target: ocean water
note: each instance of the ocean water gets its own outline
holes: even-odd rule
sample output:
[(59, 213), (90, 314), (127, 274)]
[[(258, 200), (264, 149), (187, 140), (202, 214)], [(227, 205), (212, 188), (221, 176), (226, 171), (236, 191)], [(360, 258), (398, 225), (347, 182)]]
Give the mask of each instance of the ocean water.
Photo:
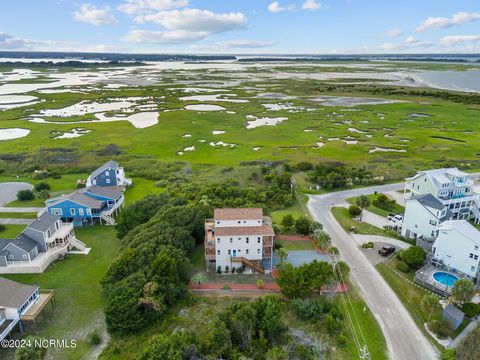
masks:
[(474, 70), (470, 71), (424, 71), (414, 74), (418, 79), (432, 87), (450, 90), (454, 90), (472, 92), (480, 92), (480, 70)]

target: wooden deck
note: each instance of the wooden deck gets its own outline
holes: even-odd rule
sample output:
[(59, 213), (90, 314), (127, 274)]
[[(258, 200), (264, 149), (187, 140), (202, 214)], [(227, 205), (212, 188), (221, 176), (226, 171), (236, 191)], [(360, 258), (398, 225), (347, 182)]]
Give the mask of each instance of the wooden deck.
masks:
[(55, 309), (54, 290), (42, 289), (39, 295), (39, 300), (28, 309), (26, 313), (21, 316), (21, 320), (26, 321), (30, 321), (35, 322), (40, 313), (42, 313), (47, 304), (51, 302), (53, 308)]

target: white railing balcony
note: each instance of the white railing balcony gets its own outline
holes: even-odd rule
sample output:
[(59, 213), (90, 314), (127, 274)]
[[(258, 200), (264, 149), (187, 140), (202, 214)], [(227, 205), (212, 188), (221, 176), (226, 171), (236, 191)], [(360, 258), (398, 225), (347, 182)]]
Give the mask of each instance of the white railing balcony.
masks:
[(46, 240), (47, 243), (52, 243), (56, 241), (57, 240), (63, 240), (65, 241), (69, 239), (73, 234), (73, 224), (71, 223), (66, 223), (61, 225), (59, 229)]
[(10, 321), (10, 323), (0, 334), (0, 340), (1, 340), (5, 339), (15, 326), (16, 326), (20, 319), (18, 315), (17, 316), (15, 319), (7, 320), (5, 321)]

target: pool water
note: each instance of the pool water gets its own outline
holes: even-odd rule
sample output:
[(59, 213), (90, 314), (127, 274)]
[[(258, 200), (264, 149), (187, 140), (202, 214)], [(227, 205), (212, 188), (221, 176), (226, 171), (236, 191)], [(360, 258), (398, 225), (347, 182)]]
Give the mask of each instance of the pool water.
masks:
[[(435, 272), (433, 275), (434, 280), (439, 283), (440, 283), (445, 286), (453, 286), (456, 281), (460, 279), (457, 276), (450, 273), (444, 272)], [(448, 285), (447, 283), (448, 280)]]

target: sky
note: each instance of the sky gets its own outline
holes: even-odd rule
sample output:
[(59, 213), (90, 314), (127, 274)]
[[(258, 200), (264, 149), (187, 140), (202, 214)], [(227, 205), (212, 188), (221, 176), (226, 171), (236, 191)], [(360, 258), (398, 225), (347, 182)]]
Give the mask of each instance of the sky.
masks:
[(234, 0), (86, 0), (9, 0), (1, 2), (0, 11), (0, 50), (116, 52), (147, 53), (267, 54), (324, 54), (397, 53), (480, 52), (480, 0)]

